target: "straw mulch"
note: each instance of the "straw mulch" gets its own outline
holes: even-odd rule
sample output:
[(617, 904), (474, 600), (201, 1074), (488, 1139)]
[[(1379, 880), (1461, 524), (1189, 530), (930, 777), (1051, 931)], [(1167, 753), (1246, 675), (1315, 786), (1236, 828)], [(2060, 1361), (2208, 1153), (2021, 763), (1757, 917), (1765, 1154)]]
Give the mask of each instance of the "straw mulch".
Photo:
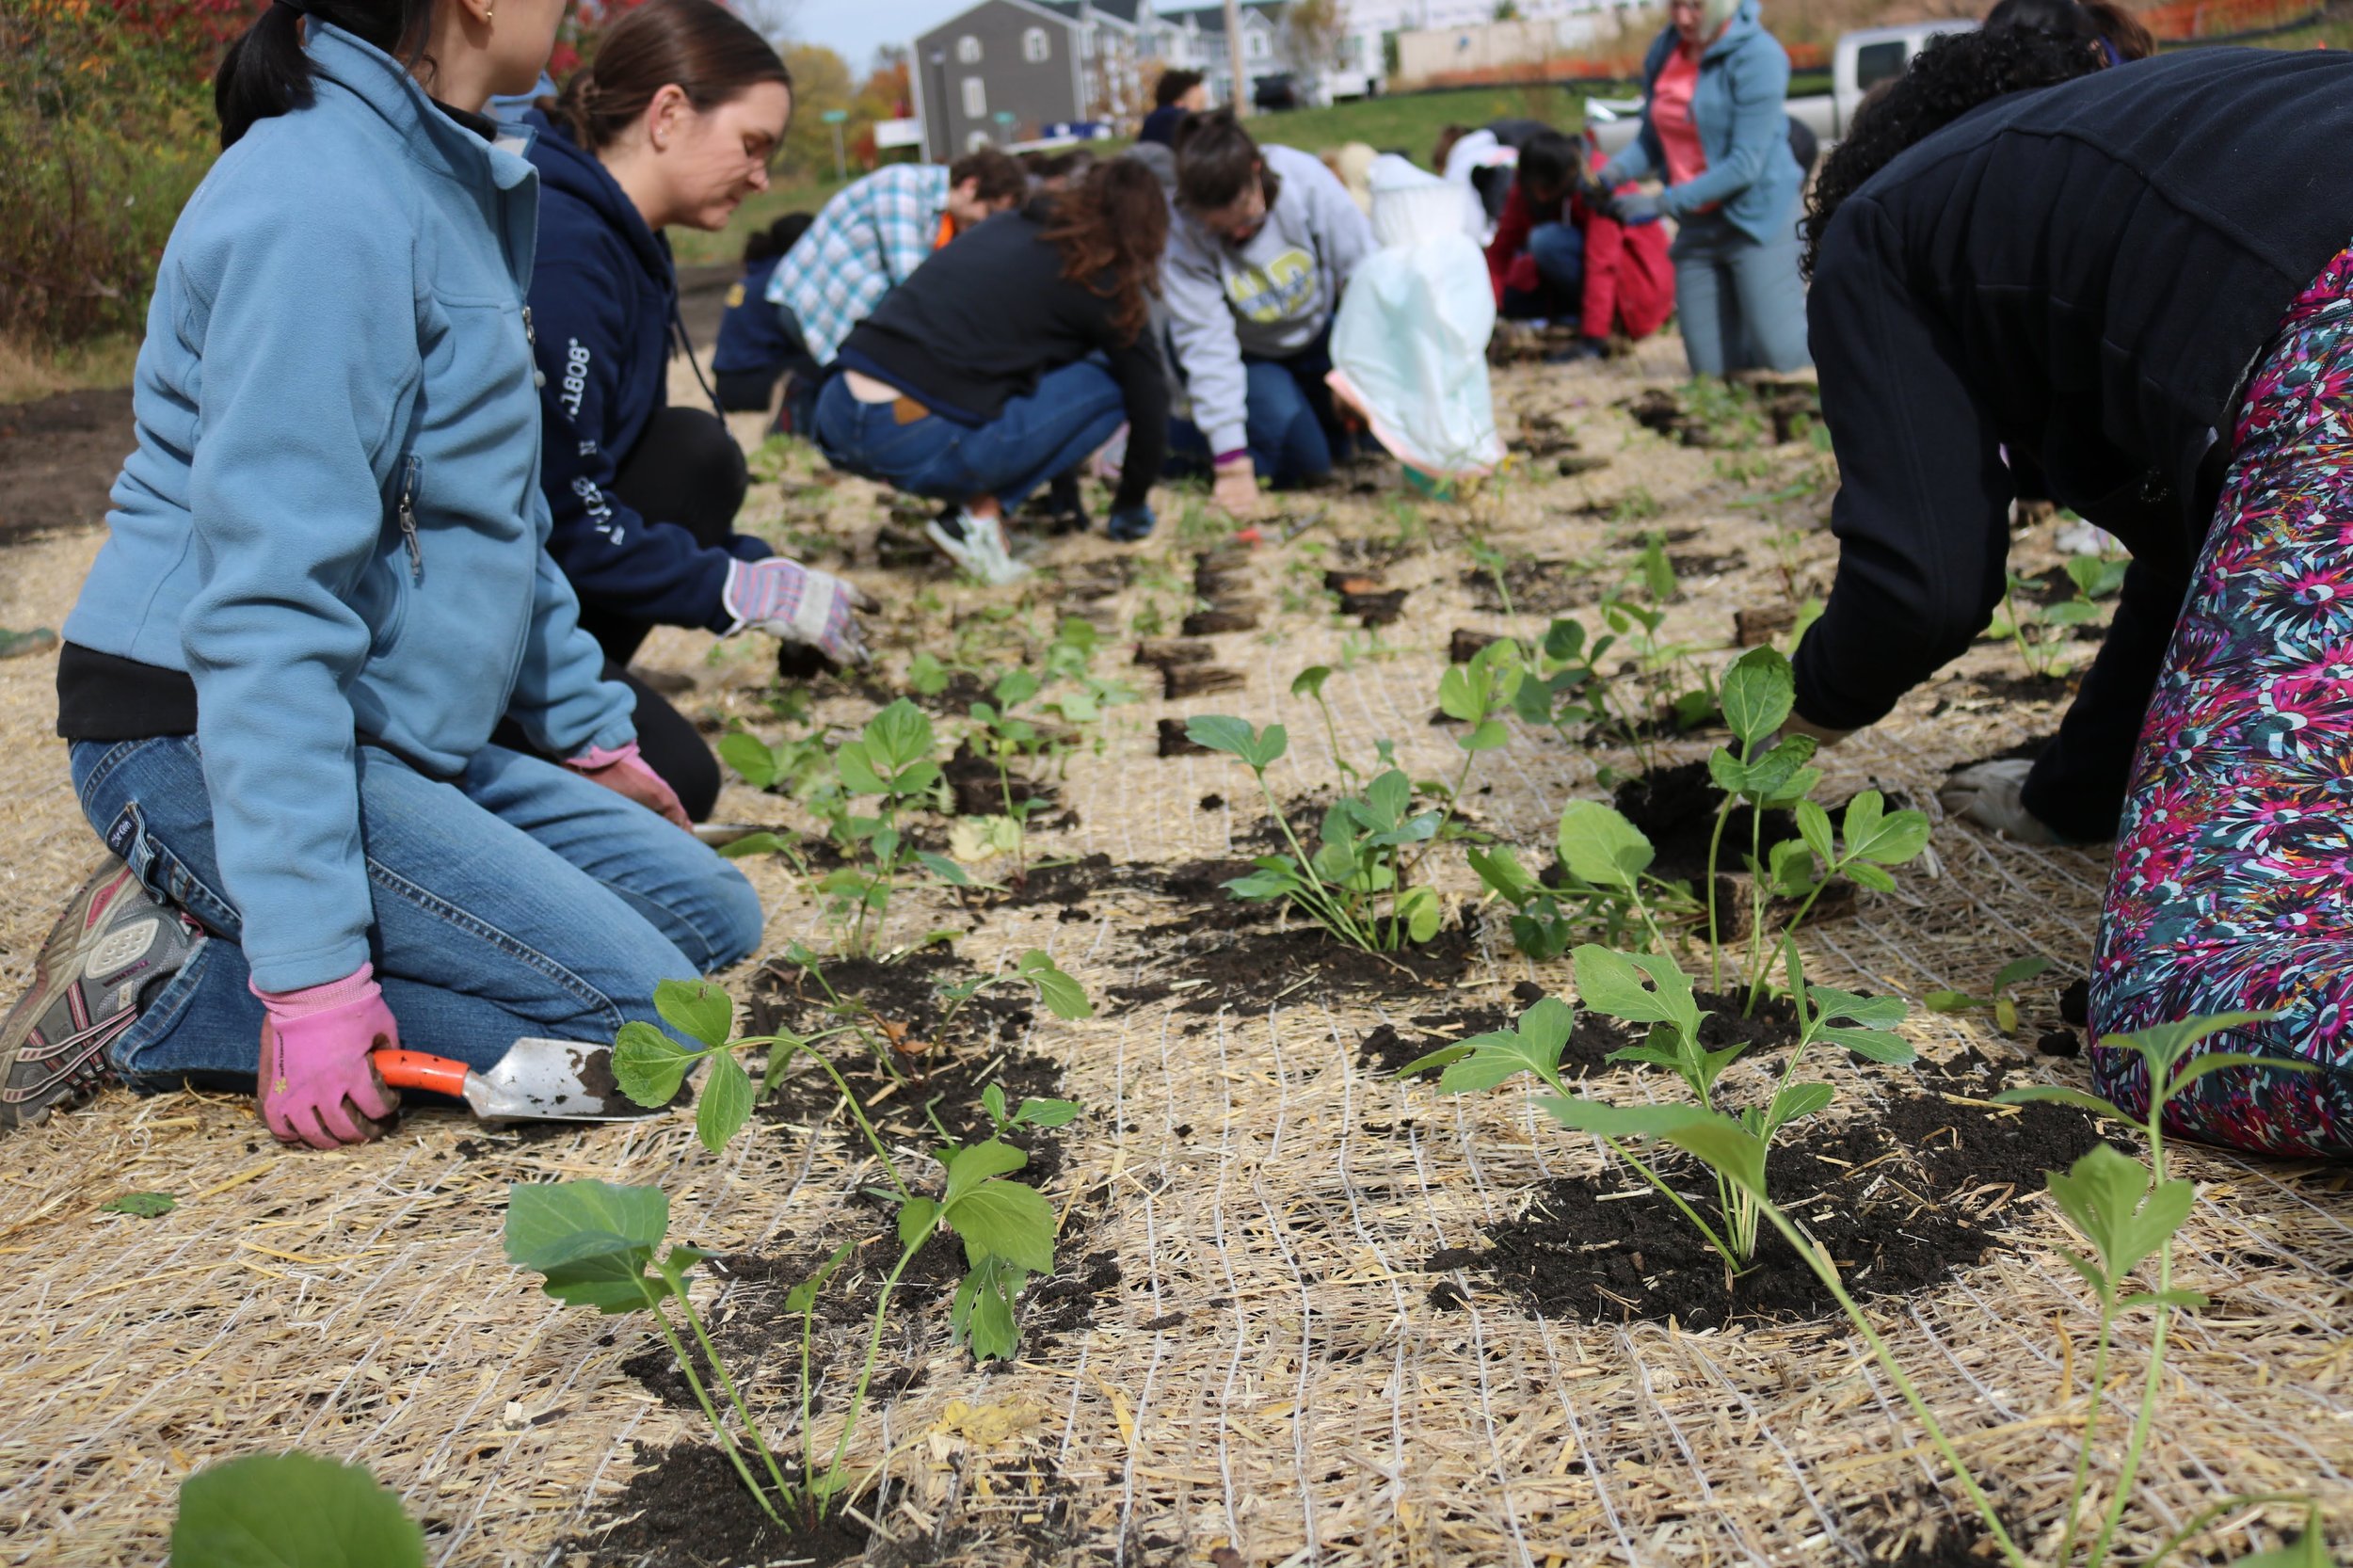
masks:
[[(1110, 989), (1168, 982), (1224, 940), (1146, 888), (965, 916), (936, 895), (902, 898), (888, 936), (971, 927), (957, 950), (984, 968), (1046, 947), (1102, 1004), (1087, 1023), (1038, 1016), (1019, 1044), (1062, 1066), (1064, 1092), (1086, 1104), (1050, 1183), (1069, 1263), (1110, 1253), (1119, 1272), (1083, 1319), (1002, 1372), (949, 1351), (937, 1300), (914, 1296), (883, 1362), (901, 1376), (855, 1445), (881, 1480), (858, 1503), (904, 1560), (1395, 1564), (1888, 1561), (1961, 1520), (1919, 1427), (1852, 1336), (1833, 1322), (1689, 1332), (1673, 1323), (1541, 1320), (1478, 1273), (1427, 1274), (1422, 1260), (1516, 1211), (1544, 1178), (1603, 1170), (1590, 1141), (1563, 1134), (1519, 1092), (1453, 1100), (1359, 1065), (1361, 1036), (1433, 1006), (1505, 1005), (1517, 981), (1568, 990), (1567, 966), (1531, 967), (1491, 924), (1460, 979), (1432, 991), (1353, 994), (1271, 971), (1209, 1011), (1179, 1012), (1200, 986), (1125, 1004)], [(507, 1183), (586, 1176), (662, 1185), (679, 1240), (780, 1262), (775, 1285), (738, 1266), (704, 1287), (715, 1318), (772, 1310), (795, 1261), (886, 1224), (849, 1194), (878, 1174), (842, 1127), (760, 1123), (714, 1159), (681, 1114), (590, 1132), (488, 1133), (451, 1112), (415, 1114), (386, 1144), (333, 1157), (277, 1148), (239, 1099), (184, 1093), (104, 1102), (0, 1145), (0, 1563), (154, 1562), (182, 1478), (211, 1460), (289, 1447), (366, 1461), (426, 1523), (434, 1563), (537, 1565), (574, 1560), (647, 1457), (697, 1426), (624, 1366), (648, 1348), (644, 1325), (561, 1309), (504, 1262), (498, 1230)], [(1726, 455), (1667, 444), (1610, 406), (1677, 371), (1672, 342), (1629, 365), (1498, 376), (1507, 410), (1554, 412), (1607, 468), (1561, 479), (1547, 460), (1465, 502), (1401, 504), (1397, 491), (1317, 499), (1323, 523), (1253, 558), (1264, 629), (1216, 639), (1247, 686), (1211, 698), (1119, 707), (1063, 786), (1079, 820), (1045, 847), (1139, 866), (1232, 855), (1263, 817), (1245, 772), (1221, 757), (1154, 758), (1153, 720), (1210, 711), (1288, 722), (1292, 748), (1271, 780), (1287, 799), (1332, 778), (1321, 720), (1287, 692), (1299, 668), (1327, 663), (1345, 751), (1388, 737), (1417, 777), (1456, 766), (1451, 730), (1429, 723), (1449, 631), (1507, 625), (1470, 607), (1465, 540), (1623, 571), (1641, 528), (1692, 532), (1677, 551), (1746, 558), (1687, 582), (1671, 630), (1721, 650), (1735, 610), (1778, 600), (1777, 535), (1803, 593), (1827, 585), (1826, 494), (1770, 501), (1817, 462), (1803, 444)], [(2345, 1172), (2184, 1152), (2204, 1196), (2184, 1236), (2176, 1282), (2215, 1298), (2175, 1338), (2161, 1431), (2130, 1526), (2130, 1558), (2227, 1492), (2313, 1491), (2353, 1543), (2353, 1352), (2345, 1336), (2353, 1236)], [(2093, 1320), (2046, 1197), (2013, 1192), (2009, 1251), (1873, 1314), (2028, 1543), (2049, 1551), (2073, 1463)], [(2105, 868), (2099, 854), (2026, 849), (1943, 823), (1936, 859), (1804, 943), (1817, 978), (1884, 992), (1983, 987), (2009, 958), (2042, 952), (2062, 981), (2087, 963)], [(52, 739), (48, 660), (0, 664), (8, 901), (0, 913), (0, 979), (19, 983), (56, 905), (94, 856)], [(1945, 771), (2050, 729), (2057, 706), (1987, 698), (1956, 674), (1828, 757), (1830, 800), (1873, 782), (1930, 808)], [(1478, 821), (1543, 858), (1562, 800), (1595, 793), (1595, 760), (1528, 731), (1472, 775)], [(695, 680), (690, 709), (771, 735), (764, 645), (661, 632), (646, 662)], [(893, 676), (909, 649), (995, 634), (968, 613), (1016, 597), (866, 568)], [(816, 484), (806, 456), (755, 495), (752, 521), (775, 535), (871, 536), (883, 504), (870, 486)], [(2038, 981), (2017, 1042), (1968, 1017), (1917, 1016), (1906, 1032), (1940, 1060), (1968, 1047), (2055, 1082), (2081, 1082), (2080, 1065), (2033, 1054), (2053, 1007)], [(1331, 618), (1317, 581), (1361, 541), (1385, 539), (1408, 613), (1377, 635)], [(19, 548), (0, 579), (0, 625), (62, 616), (95, 536)], [(1095, 606), (1123, 636), (1150, 605), (1181, 614), (1194, 552), (1174, 495), (1135, 583)], [(747, 866), (770, 904), (769, 946), (834, 940), (779, 861)], [(1837, 1067), (1838, 1116), (1869, 1116), (1893, 1075)], [(143, 1188), (175, 1193), (177, 1212), (143, 1223), (98, 1207)], [(1124, 552), (1098, 539), (1055, 541), (1046, 557), (1075, 574)], [(734, 785), (722, 816), (789, 824), (790, 806)], [(2119, 1396), (2138, 1388), (2148, 1324), (2132, 1320), (2116, 1362)], [(755, 1378), (777, 1433), (791, 1426), (781, 1354)], [(2015, 675), (2015, 654), (1987, 643), (1959, 670)], [(1032, 637), (1049, 632), (1056, 603), (1048, 589), (1024, 601)], [(837, 694), (824, 715), (855, 723), (873, 705)], [(2048, 528), (2023, 545), (2027, 568), (2053, 565)], [(2112, 1475), (2122, 1443), (2112, 1425), (2094, 1469)], [(858, 1329), (826, 1328), (837, 1368)]]

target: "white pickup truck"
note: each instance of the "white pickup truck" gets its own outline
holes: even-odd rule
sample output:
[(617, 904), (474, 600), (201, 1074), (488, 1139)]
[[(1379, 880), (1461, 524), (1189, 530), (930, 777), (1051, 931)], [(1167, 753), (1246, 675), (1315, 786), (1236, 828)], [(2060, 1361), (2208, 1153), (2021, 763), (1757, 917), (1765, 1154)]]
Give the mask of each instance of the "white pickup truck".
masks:
[[(1832, 93), (1787, 100), (1787, 115), (1808, 125), (1825, 146), (1842, 137), (1864, 96), (1879, 83), (1902, 73), (1911, 60), (1930, 40), (1943, 34), (1974, 29), (1978, 24), (1970, 20), (1946, 19), (1857, 30), (1840, 36), (1833, 55)], [(1632, 141), (1639, 129), (1643, 101), (1636, 98), (1586, 100), (1586, 120), (1605, 156), (1612, 156)]]

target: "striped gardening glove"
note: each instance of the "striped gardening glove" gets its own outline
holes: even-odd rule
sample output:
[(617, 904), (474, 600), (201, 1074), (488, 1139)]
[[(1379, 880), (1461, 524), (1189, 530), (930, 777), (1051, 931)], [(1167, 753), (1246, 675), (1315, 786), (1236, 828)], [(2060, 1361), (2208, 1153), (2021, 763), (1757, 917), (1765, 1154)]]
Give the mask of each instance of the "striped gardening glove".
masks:
[(735, 621), (728, 635), (750, 627), (816, 649), (837, 666), (865, 664), (870, 657), (854, 612), (878, 608), (873, 600), (847, 581), (782, 558), (732, 563), (723, 593), (723, 605)]

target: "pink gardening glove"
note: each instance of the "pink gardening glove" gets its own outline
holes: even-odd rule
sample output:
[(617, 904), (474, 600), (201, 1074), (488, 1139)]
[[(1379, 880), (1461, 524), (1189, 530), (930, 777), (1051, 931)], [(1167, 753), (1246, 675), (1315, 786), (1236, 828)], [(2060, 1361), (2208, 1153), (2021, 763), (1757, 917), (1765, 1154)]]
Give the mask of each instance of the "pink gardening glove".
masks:
[(870, 657), (854, 612), (877, 608), (873, 600), (846, 580), (779, 557), (732, 564), (723, 590), (723, 605), (736, 622), (728, 634), (749, 628), (768, 632), (785, 640), (815, 648), (838, 667), (865, 664)]
[(398, 1048), (398, 1028), (366, 963), (344, 981), (282, 994), (252, 990), (269, 1011), (261, 1032), (259, 1098), (264, 1118), (278, 1140), (328, 1149), (379, 1138), (399, 1105), (398, 1096), (381, 1080), (369, 1058), (371, 1049)]
[(691, 831), (693, 824), (673, 789), (643, 760), (636, 742), (616, 749), (595, 747), (564, 764), (589, 780), (651, 809), (680, 828)]

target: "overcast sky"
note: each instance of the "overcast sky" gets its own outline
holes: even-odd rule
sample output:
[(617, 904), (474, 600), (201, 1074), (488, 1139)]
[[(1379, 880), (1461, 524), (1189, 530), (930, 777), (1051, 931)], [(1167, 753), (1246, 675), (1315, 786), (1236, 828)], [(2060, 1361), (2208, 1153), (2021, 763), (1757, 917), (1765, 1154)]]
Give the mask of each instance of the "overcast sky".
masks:
[(792, 7), (792, 33), (795, 38), (832, 48), (845, 58), (855, 76), (862, 76), (871, 66), (877, 47), (887, 43), (905, 43), (943, 20), (969, 7), (975, 0), (797, 0)]

